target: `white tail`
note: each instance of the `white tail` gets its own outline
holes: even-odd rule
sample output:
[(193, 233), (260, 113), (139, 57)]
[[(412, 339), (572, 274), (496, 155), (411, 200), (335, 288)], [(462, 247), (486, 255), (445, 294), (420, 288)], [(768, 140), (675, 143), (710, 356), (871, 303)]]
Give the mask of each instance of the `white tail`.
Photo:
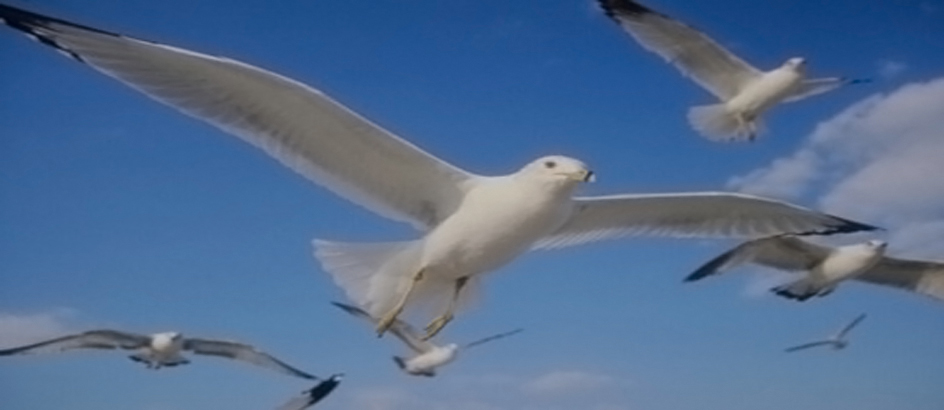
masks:
[(376, 243), (345, 243), (313, 240), (314, 255), (321, 264), (323, 269), (331, 275), (335, 283), (345, 291), (349, 299), (369, 313), (372, 317), (380, 317), (393, 307), (399, 295), (406, 291), (411, 279), (411, 275), (419, 269), (419, 241)]
[(692, 107), (688, 113), (688, 119), (692, 127), (701, 134), (710, 140), (720, 142), (743, 141), (751, 141), (763, 132), (763, 125), (759, 117), (751, 120), (740, 121), (734, 114), (727, 109), (724, 103), (718, 104)]

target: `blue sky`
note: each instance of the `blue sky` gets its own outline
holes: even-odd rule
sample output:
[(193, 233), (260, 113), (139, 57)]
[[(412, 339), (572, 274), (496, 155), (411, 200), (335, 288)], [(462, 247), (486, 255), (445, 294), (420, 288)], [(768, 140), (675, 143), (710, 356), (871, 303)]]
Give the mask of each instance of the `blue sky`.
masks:
[[(592, 409), (597, 410), (724, 409), (937, 410), (944, 401), (944, 316), (939, 302), (892, 290), (851, 283), (825, 299), (800, 304), (766, 295), (767, 278), (753, 269), (692, 285), (680, 283), (687, 272), (735, 242), (637, 238), (527, 255), (490, 276), (478, 306), (460, 316), (442, 335), (442, 341), (465, 341), (522, 326), (523, 334), (470, 351), (432, 380), (402, 376), (388, 357), (403, 350), (394, 340), (375, 340), (368, 328), (327, 304), (344, 297), (310, 255), (309, 240), (385, 241), (415, 237), (410, 227), (378, 217), (312, 184), (234, 138), (151, 100), (6, 28), (1, 34), (0, 120), (0, 341), (5, 347), (71, 331), (109, 326), (143, 333), (175, 329), (195, 336), (232, 338), (254, 344), (314, 374), (347, 373), (348, 378), (320, 409)], [(698, 138), (683, 119), (688, 106), (710, 102), (711, 96), (636, 44), (588, 0), (508, 1), (216, 1), (14, 1), (19, 6), (100, 28), (252, 63), (308, 83), (435, 155), (478, 174), (504, 174), (543, 154), (566, 154), (587, 162), (599, 176), (586, 194), (730, 189), (764, 193), (886, 226), (894, 253), (944, 260), (944, 185), (937, 177), (944, 125), (944, 1), (807, 2), (723, 0), (711, 3), (667, 0), (645, 4), (698, 27), (760, 68), (772, 68), (791, 56), (807, 56), (812, 75), (869, 77), (875, 81), (778, 108), (766, 119), (770, 132), (754, 145), (720, 145)], [(188, 367), (149, 372), (114, 353), (73, 354), (11, 358), (0, 364), (0, 393), (6, 409), (129, 409), (156, 410), (271, 408), (307, 386), (301, 381), (204, 356)], [(862, 311), (869, 314), (846, 351), (783, 354), (783, 347), (829, 334)]]

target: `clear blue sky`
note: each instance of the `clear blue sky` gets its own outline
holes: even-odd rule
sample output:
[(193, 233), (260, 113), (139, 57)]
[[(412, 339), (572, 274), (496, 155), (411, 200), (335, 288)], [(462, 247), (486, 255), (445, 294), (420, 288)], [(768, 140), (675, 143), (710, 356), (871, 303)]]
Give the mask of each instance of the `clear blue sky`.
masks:
[[(105, 326), (146, 333), (167, 330), (248, 341), (316, 375), (344, 371), (349, 377), (319, 408), (344, 410), (441, 409), (758, 410), (939, 410), (944, 403), (944, 312), (940, 303), (901, 292), (852, 283), (827, 298), (800, 304), (771, 296), (748, 296), (749, 272), (683, 286), (683, 276), (734, 242), (635, 238), (525, 256), (490, 276), (478, 307), (458, 317), (442, 336), (443, 341), (465, 341), (520, 326), (523, 334), (471, 351), (432, 380), (402, 376), (388, 357), (403, 350), (394, 340), (375, 340), (369, 329), (328, 305), (344, 297), (310, 255), (311, 238), (382, 242), (417, 236), (409, 227), (378, 217), (306, 181), (237, 139), (148, 99), (133, 90), (4, 28), (0, 33), (0, 306), (0, 317), (25, 329), (81, 330)], [(428, 151), (475, 173), (502, 175), (543, 154), (563, 154), (582, 159), (597, 172), (598, 182), (585, 188), (587, 194), (724, 189), (725, 183), (797, 148), (819, 123), (868, 96), (944, 76), (944, 3), (939, 0), (795, 2), (649, 0), (646, 4), (701, 28), (757, 66), (768, 69), (793, 56), (807, 56), (812, 74), (872, 78), (876, 81), (776, 109), (768, 119), (769, 133), (754, 145), (720, 145), (698, 138), (683, 119), (688, 106), (710, 102), (711, 96), (631, 40), (589, 0), (505, 1), (362, 0), (266, 1), (19, 0), (11, 4), (92, 26), (248, 62), (308, 83)], [(6, 359), (0, 364), (0, 405), (5, 409), (269, 409), (305, 387), (306, 383), (247, 366), (199, 356), (191, 366), (150, 372), (112, 352)], [(846, 351), (784, 354), (782, 348), (830, 333), (860, 312), (869, 313)], [(817, 197), (797, 201), (815, 207)]]

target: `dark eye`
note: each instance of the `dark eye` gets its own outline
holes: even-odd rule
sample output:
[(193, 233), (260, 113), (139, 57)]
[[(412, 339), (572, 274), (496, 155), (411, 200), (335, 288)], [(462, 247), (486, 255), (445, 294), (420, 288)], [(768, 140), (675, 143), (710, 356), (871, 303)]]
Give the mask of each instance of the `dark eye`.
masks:
[(552, 169), (556, 167), (557, 165), (555, 161), (546, 161), (544, 164), (545, 167), (549, 169)]

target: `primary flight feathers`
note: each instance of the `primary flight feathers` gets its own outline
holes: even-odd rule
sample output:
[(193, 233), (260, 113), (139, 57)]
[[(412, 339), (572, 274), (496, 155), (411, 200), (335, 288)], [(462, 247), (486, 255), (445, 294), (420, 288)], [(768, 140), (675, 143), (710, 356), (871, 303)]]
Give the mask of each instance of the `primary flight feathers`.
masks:
[(829, 346), (835, 349), (843, 349), (848, 345), (847, 334), (863, 320), (867, 316), (863, 313), (858, 316), (834, 335), (828, 338), (821, 340), (790, 347), (785, 349), (786, 352), (793, 352), (819, 346)]

